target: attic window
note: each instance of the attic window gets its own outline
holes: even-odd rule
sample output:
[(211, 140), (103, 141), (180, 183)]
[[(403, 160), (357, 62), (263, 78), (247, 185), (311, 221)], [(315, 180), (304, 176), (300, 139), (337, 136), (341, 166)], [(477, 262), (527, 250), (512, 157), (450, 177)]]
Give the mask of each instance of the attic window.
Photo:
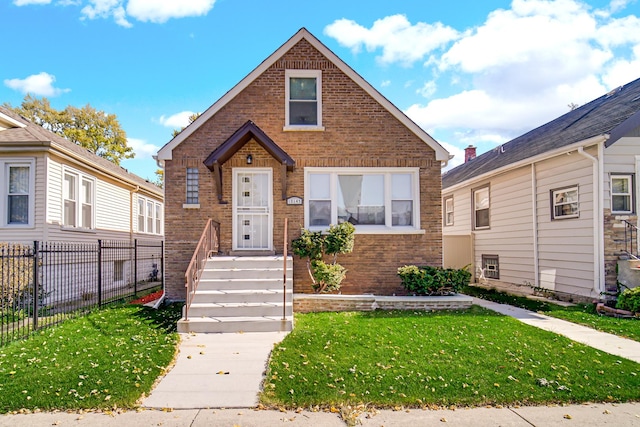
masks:
[(319, 70), (288, 70), (285, 72), (286, 82), (285, 91), (286, 95), (285, 110), (286, 122), (284, 128), (286, 130), (325, 130), (322, 126), (322, 72)]

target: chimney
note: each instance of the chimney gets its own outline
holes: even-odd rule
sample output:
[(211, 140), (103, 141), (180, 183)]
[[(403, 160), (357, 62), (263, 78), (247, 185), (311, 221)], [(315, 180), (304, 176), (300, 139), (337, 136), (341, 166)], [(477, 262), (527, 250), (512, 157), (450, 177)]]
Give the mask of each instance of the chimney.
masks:
[(472, 146), (474, 145), (470, 145), (466, 148), (465, 149), (465, 163), (476, 158), (476, 147)]

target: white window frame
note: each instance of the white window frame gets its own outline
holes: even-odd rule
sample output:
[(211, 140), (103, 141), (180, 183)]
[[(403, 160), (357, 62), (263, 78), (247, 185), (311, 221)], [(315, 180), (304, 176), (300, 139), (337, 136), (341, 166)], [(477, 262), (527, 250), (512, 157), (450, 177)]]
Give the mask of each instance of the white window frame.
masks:
[[(562, 220), (566, 219), (579, 218), (580, 211), (579, 194), (579, 185), (573, 185), (565, 187), (551, 190), (551, 220)], [(559, 193), (563, 193), (570, 192), (575, 190), (577, 202), (556, 203), (556, 195)], [(575, 213), (564, 215), (556, 215), (556, 207), (563, 205), (569, 205), (572, 203), (577, 203), (577, 210)]]
[[(633, 181), (633, 174), (611, 174), (610, 178), (611, 200), (611, 212), (617, 214), (631, 214), (634, 212)], [(629, 197), (629, 204), (630, 210), (614, 210), (613, 207), (614, 206), (613, 199), (616, 196)], [(626, 179), (628, 181), (628, 185), (629, 193), (614, 193), (613, 188), (613, 179)]]
[[(163, 229), (163, 222), (162, 213), (163, 207), (162, 203), (150, 198), (138, 195), (136, 216), (137, 232), (143, 234), (147, 234), (162, 235)], [(161, 218), (157, 218), (159, 214)]]
[[(31, 158), (12, 158), (10, 159), (0, 160), (0, 170), (2, 174), (2, 182), (0, 190), (1, 201), (0, 202), (0, 208), (2, 211), (0, 214), (0, 226), (3, 228), (34, 228), (35, 202), (35, 159)], [(28, 205), (28, 219), (26, 223), (9, 223), (9, 173), (10, 167), (29, 167)]]
[[(490, 215), (491, 211), (491, 200), (490, 185), (485, 185), (480, 187), (472, 189), (472, 198), (473, 230), (479, 230), (490, 229), (491, 219)], [(480, 192), (486, 190), (487, 192), (488, 207), (486, 208), (488, 212), (488, 224), (484, 225), (478, 226), (477, 221), (477, 211), (485, 209), (477, 209), (476, 204), (476, 194)]]
[[(324, 131), (324, 128), (322, 124), (322, 70), (285, 70), (285, 125), (283, 129), (286, 131)], [(290, 125), (290, 78), (316, 78), (316, 87), (317, 119), (317, 124), (313, 125)]]
[(454, 226), (454, 200), (453, 196), (448, 196), (444, 198), (443, 206), (444, 208), (444, 226)]
[[(96, 179), (91, 176), (74, 169), (64, 166), (62, 172), (62, 195), (61, 199), (62, 203), (61, 210), (62, 216), (61, 220), (62, 228), (73, 230), (95, 230), (96, 216)], [(65, 178), (67, 175), (75, 177), (76, 182), (74, 194), (76, 204), (75, 210), (76, 226), (65, 224), (65, 200), (64, 196)], [(89, 226), (84, 225), (82, 212), (83, 204), (81, 200), (82, 196), (82, 185), (83, 181), (91, 183), (91, 199), (88, 204), (91, 206), (91, 217)]]
[[(356, 234), (424, 234), (425, 230), (420, 229), (420, 181), (419, 168), (337, 168), (305, 167), (304, 194), (304, 227), (312, 231), (326, 231), (329, 226), (310, 226), (309, 204), (311, 191), (309, 174), (330, 174), (331, 224), (338, 224), (338, 175), (384, 175), (385, 225), (373, 225), (361, 224), (355, 225)], [(392, 174), (410, 174), (412, 181), (412, 194), (413, 210), (412, 225), (408, 226), (391, 226), (393, 220), (392, 215)]]

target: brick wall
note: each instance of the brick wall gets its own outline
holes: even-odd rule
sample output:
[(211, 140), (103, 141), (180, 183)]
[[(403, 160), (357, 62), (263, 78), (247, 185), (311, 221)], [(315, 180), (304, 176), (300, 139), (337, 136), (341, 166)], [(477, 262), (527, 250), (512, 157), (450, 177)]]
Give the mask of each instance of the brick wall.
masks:
[[(167, 296), (173, 299), (184, 299), (184, 272), (208, 217), (221, 223), (221, 251), (228, 254), (232, 247), (232, 192), (232, 167), (247, 167), (246, 156), (250, 153), (253, 157), (252, 167), (273, 167), (274, 246), (277, 254), (283, 251), (283, 217), (289, 217), (289, 239), (297, 238), (304, 223), (303, 206), (288, 206), (282, 198), (281, 165), (254, 141), (250, 141), (222, 166), (223, 184), (223, 201), (218, 203), (213, 175), (202, 163), (207, 156), (249, 119), (260, 128), (296, 161), (295, 170), (287, 173), (288, 196), (304, 196), (304, 167), (420, 167), (420, 222), (425, 234), (395, 235), (356, 235), (354, 253), (341, 256), (338, 261), (349, 270), (341, 292), (347, 294), (373, 293), (390, 295), (404, 293), (395, 269), (405, 264), (442, 265), (441, 224), (441, 190), (440, 165), (431, 149), (306, 41), (302, 40), (177, 147), (172, 151), (173, 160), (165, 161), (165, 231), (167, 262)], [(322, 112), (324, 131), (283, 131), (285, 120), (285, 69), (322, 69)], [(184, 209), (186, 167), (198, 167), (200, 174), (200, 209)], [(299, 292), (312, 292), (304, 263), (297, 258), (294, 262), (294, 291)]]

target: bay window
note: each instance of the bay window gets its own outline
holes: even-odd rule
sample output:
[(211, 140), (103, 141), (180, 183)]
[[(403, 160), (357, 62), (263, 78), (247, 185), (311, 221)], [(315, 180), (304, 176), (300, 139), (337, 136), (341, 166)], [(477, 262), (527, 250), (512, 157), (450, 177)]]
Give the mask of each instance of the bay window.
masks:
[(76, 171), (65, 168), (63, 175), (63, 216), (62, 221), (64, 227), (74, 228), (93, 229), (94, 205), (94, 192), (95, 182), (93, 178), (84, 175)]
[(346, 222), (352, 223), (358, 232), (405, 231), (419, 229), (419, 202), (418, 168), (305, 168), (305, 226), (311, 229), (325, 229), (331, 224)]
[(162, 204), (156, 201), (138, 195), (137, 204), (137, 230), (139, 233), (158, 234), (162, 234)]

